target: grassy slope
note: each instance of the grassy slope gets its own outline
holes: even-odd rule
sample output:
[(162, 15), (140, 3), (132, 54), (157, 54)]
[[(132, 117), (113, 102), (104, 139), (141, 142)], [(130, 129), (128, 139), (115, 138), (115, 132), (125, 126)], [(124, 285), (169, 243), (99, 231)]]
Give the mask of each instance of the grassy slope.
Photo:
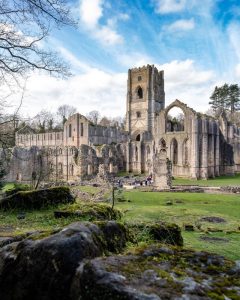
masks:
[(240, 186), (240, 173), (233, 176), (222, 176), (211, 179), (205, 180), (194, 180), (181, 178), (177, 178), (173, 180), (173, 185), (190, 185), (209, 186)]
[[(240, 259), (239, 245), (240, 245), (239, 219), (240, 213), (240, 199), (239, 195), (223, 195), (180, 193), (157, 193), (134, 191), (124, 193), (131, 202), (122, 202), (117, 204), (117, 207), (122, 209), (125, 213), (124, 220), (129, 222), (160, 221), (164, 221), (176, 223), (183, 228), (184, 224), (201, 225), (201, 231), (188, 232), (183, 231), (184, 242), (186, 247), (216, 252), (233, 259)], [(207, 228), (224, 231), (220, 232), (209, 233), (208, 236), (213, 237), (224, 237), (230, 241), (226, 243), (220, 242), (210, 242), (202, 241), (198, 238), (210, 230)], [(212, 223), (199, 221), (203, 216), (214, 216), (223, 218), (228, 222), (224, 223)], [(166, 202), (172, 199), (173, 205), (167, 207)], [(182, 201), (182, 203), (176, 203), (176, 199)]]

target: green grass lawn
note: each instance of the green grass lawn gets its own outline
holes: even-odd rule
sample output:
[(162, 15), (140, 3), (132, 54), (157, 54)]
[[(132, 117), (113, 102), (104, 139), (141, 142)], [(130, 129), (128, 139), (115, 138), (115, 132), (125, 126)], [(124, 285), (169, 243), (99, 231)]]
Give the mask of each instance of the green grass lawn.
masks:
[(80, 186), (76, 186), (71, 189), (77, 189), (81, 191), (82, 192), (89, 193), (87, 194), (96, 195), (99, 191), (100, 193), (101, 188), (100, 187), (88, 186), (84, 186), (78, 185)]
[(3, 191), (3, 193), (7, 191), (8, 190), (10, 190), (14, 188), (14, 183), (7, 183), (5, 184), (4, 184), (1, 190), (2, 193)]
[[(240, 224), (239, 220), (240, 212), (240, 195), (218, 195), (198, 193), (166, 193), (144, 192), (134, 190), (125, 193), (125, 197), (132, 202), (118, 202), (116, 206), (125, 212), (124, 220), (131, 223), (164, 221), (178, 224), (182, 228), (182, 232), (184, 239), (184, 243), (186, 247), (200, 250), (205, 250), (218, 253), (226, 256), (232, 259), (240, 259), (240, 233), (239, 228)], [(212, 216), (223, 218), (227, 222), (223, 223), (212, 223), (201, 220), (201, 217)], [(195, 225), (196, 231), (192, 232), (188, 232), (183, 229), (185, 224)], [(223, 239), (214, 242), (200, 239), (205, 236)], [(172, 201), (173, 205), (166, 205), (166, 201)], [(219, 232), (211, 232), (215, 230)]]
[(214, 178), (206, 180), (194, 180), (181, 178), (177, 178), (173, 180), (173, 185), (190, 185), (209, 186), (240, 186), (240, 173), (233, 176), (221, 176)]

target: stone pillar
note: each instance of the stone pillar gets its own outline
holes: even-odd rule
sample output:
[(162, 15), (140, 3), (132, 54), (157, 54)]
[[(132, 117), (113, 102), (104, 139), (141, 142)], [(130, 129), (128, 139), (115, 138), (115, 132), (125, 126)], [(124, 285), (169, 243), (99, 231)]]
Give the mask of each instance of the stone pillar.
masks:
[(192, 122), (192, 127), (191, 148), (191, 178), (196, 179), (200, 178), (199, 177), (199, 146), (198, 133), (199, 135), (198, 126), (198, 119), (195, 117), (193, 117)]
[(219, 176), (220, 174), (219, 165), (220, 167), (220, 148), (219, 131), (219, 125), (217, 122), (216, 130), (216, 134), (215, 139), (216, 137), (215, 152), (215, 176)]
[(215, 147), (213, 146), (215, 146), (214, 139), (214, 134), (211, 134), (211, 146), (209, 148), (210, 152), (209, 150), (209, 153), (211, 160), (210, 166), (211, 170), (211, 176), (214, 177), (215, 177), (214, 167), (215, 163), (214, 155), (215, 151)]
[(202, 179), (207, 179), (208, 177), (208, 133), (207, 122), (206, 118), (203, 118), (202, 121), (202, 157), (202, 163), (201, 167), (200, 176)]
[(165, 149), (161, 149), (160, 151), (153, 155), (153, 185), (158, 189), (168, 189), (172, 187), (172, 172), (171, 163), (167, 157), (167, 153)]
[(129, 172), (130, 172), (131, 169), (130, 164), (130, 158), (131, 144), (132, 143), (128, 142), (126, 144), (126, 171)]

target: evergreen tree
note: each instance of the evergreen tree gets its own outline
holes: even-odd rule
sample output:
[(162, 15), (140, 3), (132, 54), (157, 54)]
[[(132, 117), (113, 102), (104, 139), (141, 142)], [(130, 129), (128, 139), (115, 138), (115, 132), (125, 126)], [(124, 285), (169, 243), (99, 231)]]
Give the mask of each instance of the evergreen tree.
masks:
[(228, 93), (227, 108), (230, 110), (231, 114), (232, 114), (237, 111), (240, 110), (240, 89), (238, 85), (239, 84), (230, 84), (228, 88)]
[(225, 83), (223, 86), (219, 87), (215, 87), (214, 91), (210, 97), (211, 101), (208, 103), (211, 105), (211, 109), (214, 111), (215, 115), (219, 115), (221, 112), (226, 111), (226, 110), (231, 112), (231, 116), (234, 112), (240, 110), (240, 89), (238, 85), (236, 84), (232, 84), (230, 85)]

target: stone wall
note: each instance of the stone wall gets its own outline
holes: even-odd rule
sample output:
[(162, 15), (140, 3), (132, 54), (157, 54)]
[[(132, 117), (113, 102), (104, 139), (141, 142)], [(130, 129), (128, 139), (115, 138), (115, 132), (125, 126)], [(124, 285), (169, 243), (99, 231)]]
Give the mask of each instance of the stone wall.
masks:
[(108, 173), (116, 173), (121, 170), (125, 170), (124, 145), (118, 145), (105, 145), (92, 147), (87, 145), (82, 145), (78, 148), (73, 146), (63, 147), (39, 147), (33, 146), (29, 148), (17, 147), (13, 148), (10, 160), (9, 171), (6, 178), (7, 181), (31, 182), (33, 178), (35, 182), (40, 176), (42, 181), (79, 181), (84, 178), (90, 178), (93, 176), (98, 174), (99, 165), (103, 165)]

